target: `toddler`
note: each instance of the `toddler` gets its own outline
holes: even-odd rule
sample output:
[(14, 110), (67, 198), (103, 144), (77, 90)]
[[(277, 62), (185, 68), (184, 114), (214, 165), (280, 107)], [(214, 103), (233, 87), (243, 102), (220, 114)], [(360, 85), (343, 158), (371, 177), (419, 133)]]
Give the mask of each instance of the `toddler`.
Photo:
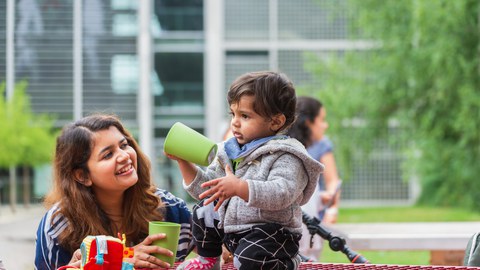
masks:
[(223, 243), (232, 254), (234, 266), (238, 269), (296, 269), (300, 261), (298, 252), (301, 233), (302, 215), (300, 206), (306, 203), (314, 192), (317, 181), (323, 169), (323, 165), (311, 158), (302, 144), (295, 139), (282, 135), (295, 120), (296, 98), (294, 86), (285, 75), (274, 72), (253, 72), (242, 75), (233, 82), (227, 95), (231, 116), (231, 130), (233, 137), (219, 144), (216, 159), (204, 170), (184, 160), (168, 155), (172, 159), (177, 161), (184, 180), (184, 186), (191, 196), (202, 201), (194, 207), (193, 226), (192, 230), (199, 257), (185, 262), (176, 269), (220, 269), (220, 257)]

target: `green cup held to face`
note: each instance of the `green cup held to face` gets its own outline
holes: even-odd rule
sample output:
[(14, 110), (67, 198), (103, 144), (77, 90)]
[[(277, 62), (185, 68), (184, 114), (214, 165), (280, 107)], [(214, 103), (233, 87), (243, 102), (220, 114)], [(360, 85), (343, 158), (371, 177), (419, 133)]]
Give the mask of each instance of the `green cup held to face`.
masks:
[(203, 135), (187, 126), (177, 121), (170, 129), (166, 137), (164, 145), (164, 151), (169, 154), (190, 162), (203, 166), (207, 166), (212, 162), (215, 157), (217, 149), (217, 145), (212, 141)]
[(155, 241), (151, 244), (157, 246), (170, 250), (174, 255), (170, 257), (160, 254), (151, 254), (159, 259), (170, 264), (172, 266), (174, 265), (176, 256), (175, 255), (177, 251), (180, 233), (180, 224), (176, 223), (169, 222), (153, 221), (149, 221), (149, 235), (163, 233), (167, 236), (163, 239)]

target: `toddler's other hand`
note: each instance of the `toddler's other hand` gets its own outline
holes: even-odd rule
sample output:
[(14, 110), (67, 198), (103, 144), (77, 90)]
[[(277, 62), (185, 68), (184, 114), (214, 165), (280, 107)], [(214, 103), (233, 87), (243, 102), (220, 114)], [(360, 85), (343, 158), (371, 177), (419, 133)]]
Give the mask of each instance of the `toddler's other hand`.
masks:
[(199, 195), (199, 198), (202, 199), (209, 196), (211, 197), (204, 201), (204, 205), (208, 205), (218, 199), (218, 201), (214, 209), (217, 212), (223, 202), (227, 200), (232, 197), (237, 195), (237, 184), (239, 183), (239, 179), (235, 176), (228, 165), (226, 165), (225, 170), (227, 176), (207, 181), (200, 186), (203, 188), (211, 187), (209, 189)]

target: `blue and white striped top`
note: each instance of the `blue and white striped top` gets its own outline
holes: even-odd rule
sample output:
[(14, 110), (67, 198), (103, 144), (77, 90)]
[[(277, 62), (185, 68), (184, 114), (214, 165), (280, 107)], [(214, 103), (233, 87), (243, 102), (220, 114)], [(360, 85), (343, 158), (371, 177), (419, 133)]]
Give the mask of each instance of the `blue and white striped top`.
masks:
[[(59, 208), (55, 204), (43, 217), (38, 227), (36, 238), (35, 270), (55, 270), (60, 267), (66, 265), (70, 261), (72, 254), (60, 246), (58, 242), (58, 237), (69, 225), (67, 219), (62, 216), (58, 215), (52, 221), (52, 216)], [(186, 204), (182, 199), (175, 196), (171, 193), (162, 189), (157, 188), (155, 194), (163, 201), (166, 213), (165, 221), (178, 223), (181, 224), (181, 229), (178, 250), (175, 258), (180, 261), (186, 258), (192, 236), (191, 231), (191, 213)]]

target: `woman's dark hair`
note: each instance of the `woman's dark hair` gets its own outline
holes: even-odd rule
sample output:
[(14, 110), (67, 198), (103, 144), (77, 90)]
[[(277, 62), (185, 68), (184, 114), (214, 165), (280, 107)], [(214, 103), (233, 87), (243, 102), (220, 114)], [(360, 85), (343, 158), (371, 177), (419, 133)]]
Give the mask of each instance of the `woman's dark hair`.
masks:
[(238, 103), (240, 101), (241, 97), (246, 95), (255, 97), (253, 107), (254, 111), (263, 117), (270, 119), (276, 115), (280, 114), (284, 114), (286, 118), (285, 124), (276, 132), (286, 131), (295, 120), (296, 95), (294, 86), (285, 74), (268, 71), (260, 71), (258, 72), (252, 72), (244, 74), (237, 78), (231, 85), (227, 95), (227, 100), (229, 105)]
[[(122, 227), (129, 242), (138, 243), (148, 235), (148, 220), (163, 220), (163, 214), (157, 210), (161, 205), (161, 201), (154, 193), (156, 189), (152, 183), (150, 172), (150, 162), (130, 133), (126, 130), (118, 118), (114, 115), (100, 114), (95, 114), (81, 119), (64, 127), (60, 135), (57, 139), (54, 163), (54, 177), (53, 188), (44, 201), (49, 208), (54, 204), (58, 204), (59, 209), (54, 215), (62, 215), (67, 219), (69, 224), (59, 237), (61, 245), (72, 252), (79, 248), (84, 238), (89, 235), (117, 235), (112, 222), (98, 204), (91, 187), (85, 186), (75, 173), (79, 171), (85, 180), (90, 172), (87, 164), (94, 146), (94, 133), (114, 127), (124, 135), (128, 143), (135, 151), (137, 155), (137, 168), (138, 180), (136, 184), (125, 191), (123, 209)], [(52, 221), (57, 220), (52, 217)]]
[(314, 122), (320, 111), (323, 106), (321, 102), (316, 99), (309, 97), (302, 97), (297, 97), (297, 118), (289, 130), (288, 135), (298, 140), (306, 147), (310, 146), (313, 142), (311, 138), (312, 133), (309, 127), (307, 126), (306, 121)]

